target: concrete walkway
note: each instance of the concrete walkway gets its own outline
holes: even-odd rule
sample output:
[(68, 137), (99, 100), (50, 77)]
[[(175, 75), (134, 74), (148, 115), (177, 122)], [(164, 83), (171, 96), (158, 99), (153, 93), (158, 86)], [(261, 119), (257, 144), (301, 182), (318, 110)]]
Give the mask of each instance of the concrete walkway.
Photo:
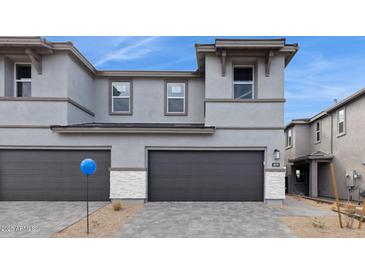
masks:
[[(86, 202), (0, 202), (0, 238), (9, 237), (50, 237), (55, 233), (76, 222), (86, 216)], [(90, 213), (107, 204), (107, 202), (90, 202), (89, 207)]]
[(175, 238), (184, 237), (188, 238), (205, 237), (213, 238), (228, 237), (295, 237), (288, 227), (278, 219), (282, 216), (324, 216), (332, 213), (309, 205), (291, 198), (286, 200), (286, 205), (281, 207), (267, 205), (263, 203), (255, 202), (156, 202), (146, 203), (145, 207), (126, 224), (122, 228), (119, 232), (115, 234), (115, 237), (170, 237)]

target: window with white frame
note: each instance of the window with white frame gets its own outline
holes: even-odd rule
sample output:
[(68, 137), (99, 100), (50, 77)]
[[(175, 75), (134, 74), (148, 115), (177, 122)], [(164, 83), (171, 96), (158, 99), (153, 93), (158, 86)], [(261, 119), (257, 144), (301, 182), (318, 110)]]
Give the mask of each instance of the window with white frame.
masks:
[(338, 129), (338, 134), (341, 135), (345, 133), (345, 109), (342, 109), (338, 111), (337, 119), (338, 123), (337, 127)]
[(254, 90), (254, 74), (253, 67), (251, 66), (249, 67), (234, 67), (234, 99), (251, 99), (253, 98)]
[(112, 82), (111, 85), (112, 88), (111, 93), (111, 109), (113, 113), (127, 114), (131, 114), (131, 83), (127, 81), (123, 82)]
[(178, 114), (182, 115), (186, 114), (186, 83), (184, 82), (178, 82), (180, 83), (174, 82), (167, 82), (166, 85), (166, 114)]
[(15, 64), (15, 93), (16, 97), (30, 97), (31, 95), (31, 64)]
[(291, 128), (287, 131), (286, 140), (286, 145), (287, 147), (291, 147), (292, 145), (292, 128)]
[(320, 122), (316, 122), (315, 129), (315, 142), (317, 143), (321, 141), (321, 124)]

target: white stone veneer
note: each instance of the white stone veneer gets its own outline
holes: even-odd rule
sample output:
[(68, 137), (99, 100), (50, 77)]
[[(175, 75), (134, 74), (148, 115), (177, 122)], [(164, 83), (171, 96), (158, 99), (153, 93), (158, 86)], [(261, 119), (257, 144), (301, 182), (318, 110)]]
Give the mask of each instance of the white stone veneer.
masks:
[(285, 171), (265, 171), (265, 199), (285, 199)]
[[(110, 199), (147, 199), (146, 186), (146, 181), (147, 171), (111, 171), (110, 176)], [(285, 171), (265, 171), (265, 200), (280, 200), (285, 199)]]
[(146, 199), (147, 195), (146, 194), (146, 171), (110, 171), (110, 199)]

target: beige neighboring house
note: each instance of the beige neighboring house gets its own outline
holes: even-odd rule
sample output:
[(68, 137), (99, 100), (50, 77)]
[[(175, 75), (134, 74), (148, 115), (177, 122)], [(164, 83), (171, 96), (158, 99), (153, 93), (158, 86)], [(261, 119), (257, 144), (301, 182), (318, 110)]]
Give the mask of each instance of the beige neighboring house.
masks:
[(364, 194), (365, 187), (365, 89), (364, 88), (332, 106), (326, 110), (308, 119), (297, 119), (293, 120), (285, 127), (286, 145), (285, 156), (287, 192), (291, 194), (301, 194), (308, 195), (312, 197), (334, 197), (331, 181), (330, 170), (330, 161), (334, 164), (340, 198), (345, 199), (361, 200)]

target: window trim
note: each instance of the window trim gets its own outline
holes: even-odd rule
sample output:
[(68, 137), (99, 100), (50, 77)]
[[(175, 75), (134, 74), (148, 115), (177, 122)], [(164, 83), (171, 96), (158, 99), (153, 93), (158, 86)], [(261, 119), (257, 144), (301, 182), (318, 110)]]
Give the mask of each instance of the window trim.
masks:
[[(232, 84), (233, 82), (232, 89), (232, 96), (233, 100), (248, 100), (255, 99), (255, 65), (233, 65), (232, 68)], [(246, 99), (240, 98), (234, 98), (234, 89), (235, 83), (244, 84), (252, 84), (252, 98), (244, 98)], [(234, 81), (234, 69), (236, 68), (251, 68), (252, 70), (252, 81)], [(250, 83), (251, 82), (253, 83)]]
[[(109, 115), (133, 115), (133, 81), (130, 79), (112, 79), (110, 80), (109, 81), (109, 86), (108, 90), (109, 98)], [(113, 83), (117, 83), (120, 82), (124, 82), (129, 83), (130, 88), (129, 93), (129, 111), (113, 111), (113, 104), (112, 85)], [(128, 98), (126, 97), (120, 97), (123, 98)]]
[[(321, 143), (322, 135), (322, 123), (321, 121), (317, 121), (315, 124), (315, 128), (314, 132), (315, 132), (314, 140), (314, 144), (318, 144)], [(319, 140), (317, 140), (317, 135), (319, 132)], [(317, 124), (319, 124), (319, 130), (317, 130)]]
[[(286, 149), (288, 149), (293, 147), (293, 128), (289, 128), (286, 133)], [(291, 142), (289, 145), (289, 130), (291, 133)]]
[[(337, 111), (337, 137), (340, 137), (346, 135), (346, 109), (344, 108), (342, 108)], [(340, 122), (339, 119), (339, 115), (340, 111), (342, 111), (343, 109), (344, 113), (343, 128), (343, 132), (340, 133), (339, 130), (339, 126)]]
[[(165, 80), (164, 83), (164, 115), (167, 116), (187, 116), (188, 112), (188, 80), (180, 80), (176, 79), (178, 80)], [(175, 84), (184, 84), (185, 87), (184, 92), (184, 96), (183, 98), (184, 102), (183, 107), (184, 105), (184, 111), (182, 112), (168, 112), (168, 102), (169, 98), (174, 98), (172, 97), (168, 97), (168, 87), (167, 89), (168, 84)], [(182, 98), (180, 97), (179, 97), (180, 99)]]
[[(13, 92), (14, 92), (13, 96), (17, 98), (22, 98), (25, 96), (17, 96), (18, 92), (17, 91), (17, 83), (20, 82), (28, 82), (32, 83), (32, 63), (30, 62), (15, 62), (14, 65), (14, 87)], [(22, 80), (18, 80), (17, 77), (17, 70), (16, 72), (17, 65), (29, 65), (31, 69), (31, 78), (26, 79)], [(32, 89), (32, 84), (31, 87)]]

